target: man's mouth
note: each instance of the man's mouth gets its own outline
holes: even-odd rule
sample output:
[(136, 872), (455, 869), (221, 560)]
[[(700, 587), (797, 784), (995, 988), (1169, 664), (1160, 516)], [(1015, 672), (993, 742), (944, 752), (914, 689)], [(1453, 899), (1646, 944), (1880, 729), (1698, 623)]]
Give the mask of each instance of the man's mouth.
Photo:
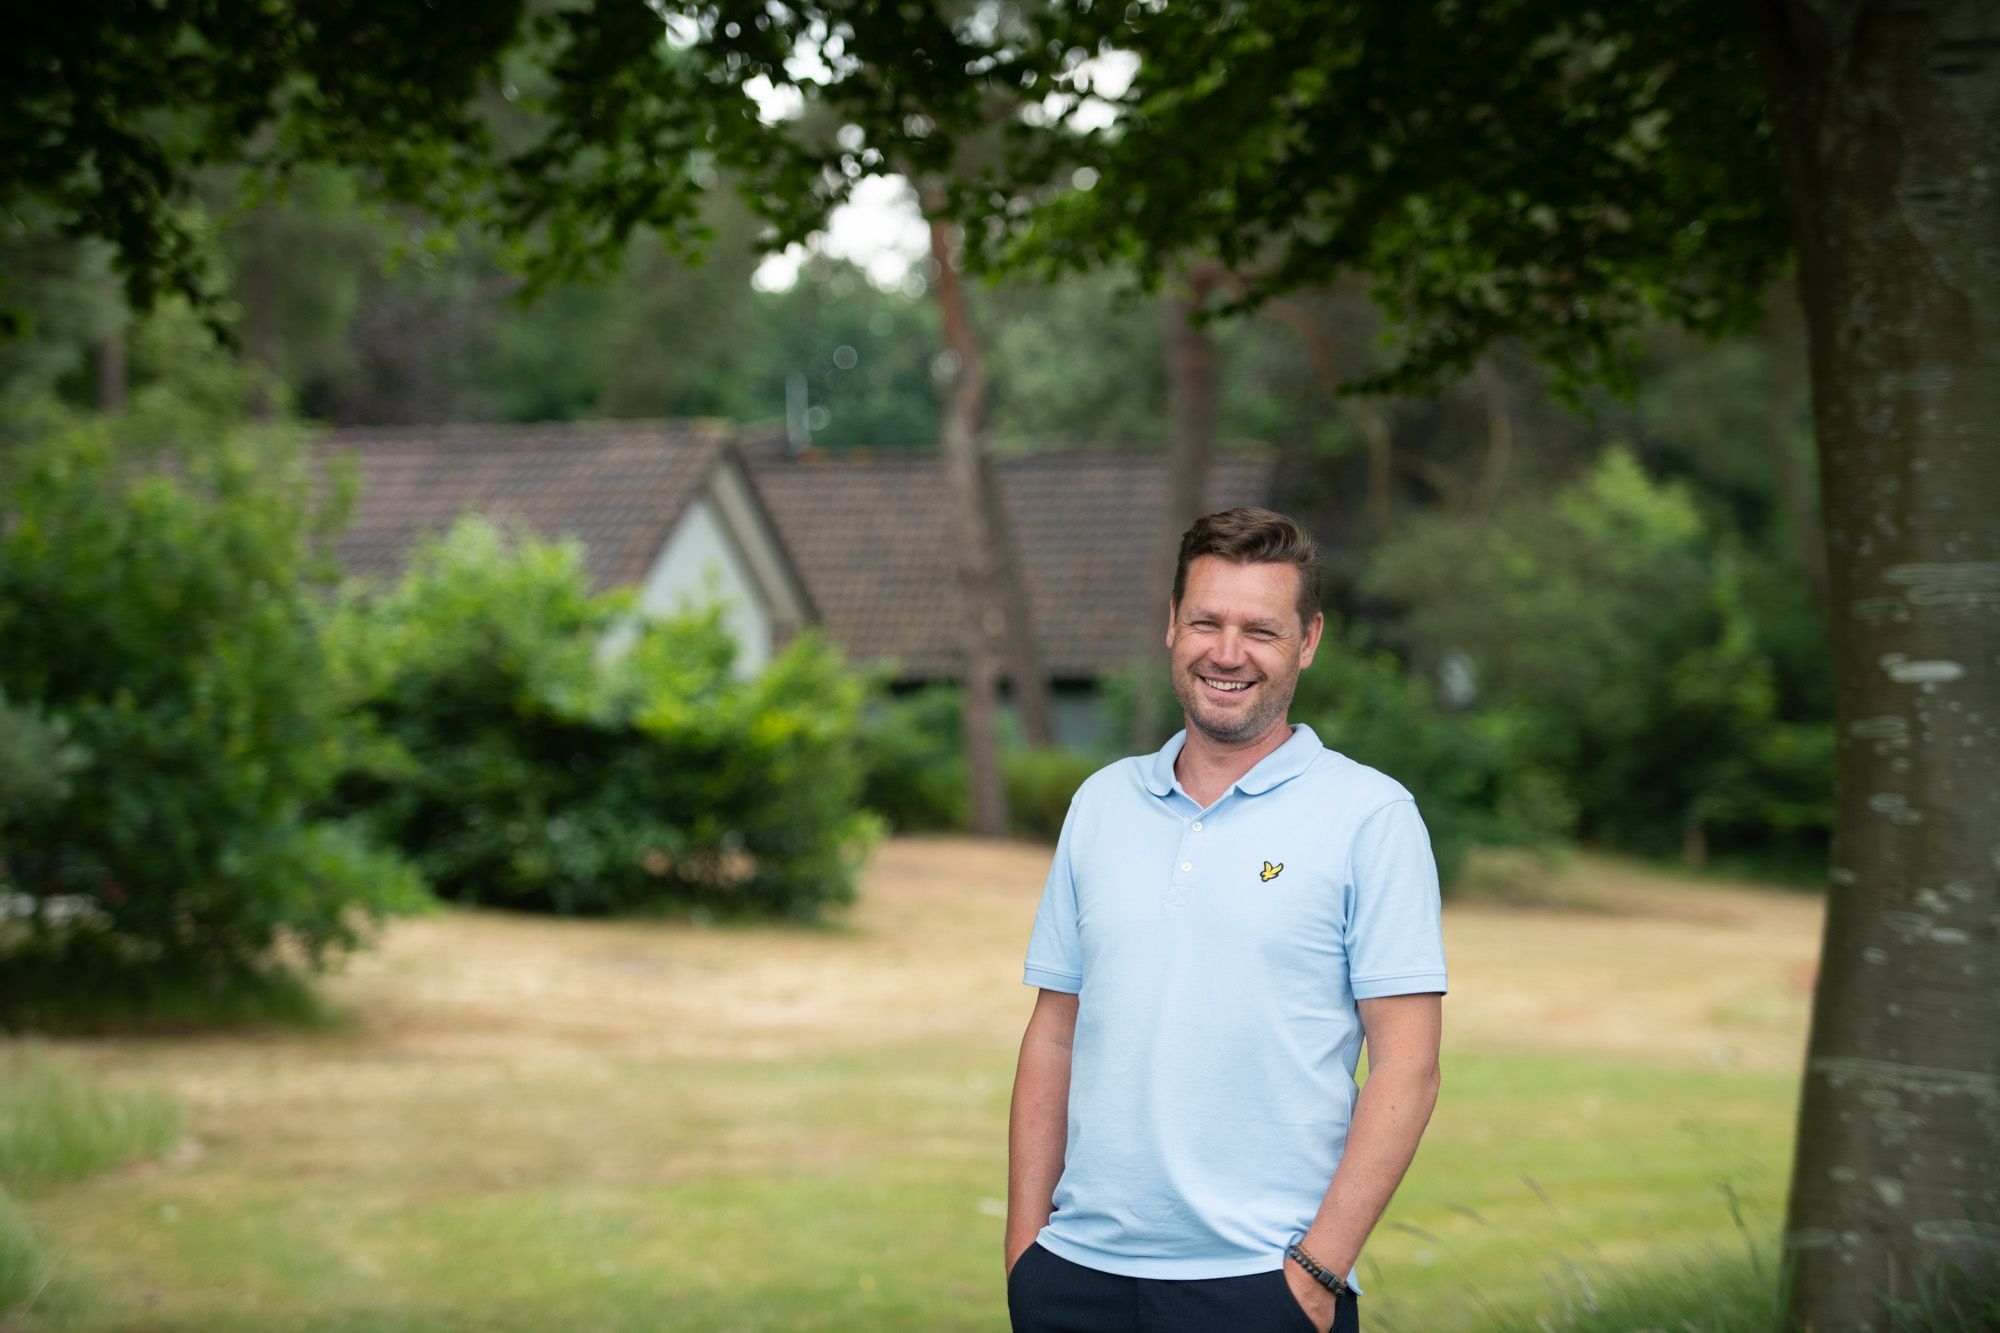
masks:
[(1224, 693), (1239, 693), (1248, 688), (1254, 682), (1246, 680), (1234, 680), (1200, 676), (1203, 683), (1212, 689)]

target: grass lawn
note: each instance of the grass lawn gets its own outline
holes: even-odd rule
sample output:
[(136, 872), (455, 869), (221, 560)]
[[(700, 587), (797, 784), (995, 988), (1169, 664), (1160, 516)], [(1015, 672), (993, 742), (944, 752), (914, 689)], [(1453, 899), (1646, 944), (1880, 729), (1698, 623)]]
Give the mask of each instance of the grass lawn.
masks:
[[(339, 1031), (50, 1044), (112, 1086), (162, 1088), (184, 1103), (191, 1139), (165, 1161), (39, 1192), (22, 1205), (56, 1271), (19, 1329), (1004, 1329), (999, 1260), (1006, 1110), (1014, 1045), (1032, 995), (1018, 984), (1018, 960), (1047, 852), (942, 841), (894, 842), (877, 857), (855, 917), (837, 929), (710, 930), (645, 923), (547, 923), (467, 912), (405, 923), (328, 987), (351, 1020)], [(1614, 1270), (1713, 1247), (1741, 1252), (1723, 1185), (1734, 1189), (1759, 1239), (1775, 1231), (1788, 1142), (1816, 911), (1810, 899), (1649, 883), (1631, 866), (1581, 861), (1564, 872), (1599, 898), (1562, 912), (1454, 906), (1447, 926), (1455, 973), (1445, 1097), (1418, 1161), (1362, 1266), (1371, 1330), (1474, 1328), (1503, 1312), (1555, 1317)]]

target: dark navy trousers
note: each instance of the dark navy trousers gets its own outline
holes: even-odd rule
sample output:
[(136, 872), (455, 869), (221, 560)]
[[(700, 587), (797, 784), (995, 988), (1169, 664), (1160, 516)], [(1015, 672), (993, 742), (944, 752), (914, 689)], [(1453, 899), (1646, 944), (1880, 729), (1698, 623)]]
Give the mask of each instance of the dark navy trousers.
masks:
[[(1013, 1333), (1320, 1333), (1292, 1294), (1282, 1269), (1226, 1279), (1145, 1279), (1114, 1275), (1073, 1263), (1035, 1244), (1019, 1257), (1006, 1285)], [(1338, 1300), (1332, 1333), (1359, 1333), (1358, 1303), (1351, 1293)]]

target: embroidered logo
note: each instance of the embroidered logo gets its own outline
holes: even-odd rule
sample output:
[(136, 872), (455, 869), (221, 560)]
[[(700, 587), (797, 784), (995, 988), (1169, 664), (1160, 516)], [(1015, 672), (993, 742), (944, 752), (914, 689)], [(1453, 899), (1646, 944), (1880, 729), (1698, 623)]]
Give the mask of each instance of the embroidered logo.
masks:
[(1276, 878), (1284, 869), (1283, 863), (1274, 864), (1268, 861), (1264, 862), (1260, 877), (1264, 882), (1268, 882)]

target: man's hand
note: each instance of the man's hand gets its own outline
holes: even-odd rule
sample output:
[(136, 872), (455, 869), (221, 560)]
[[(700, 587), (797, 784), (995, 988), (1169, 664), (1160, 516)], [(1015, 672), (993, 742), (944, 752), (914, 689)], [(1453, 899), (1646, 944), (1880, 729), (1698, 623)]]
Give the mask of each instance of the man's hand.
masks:
[(1322, 1333), (1330, 1333), (1334, 1321), (1337, 1305), (1335, 1294), (1323, 1286), (1294, 1261), (1288, 1258), (1284, 1261), (1283, 1272), (1295, 1300)]

